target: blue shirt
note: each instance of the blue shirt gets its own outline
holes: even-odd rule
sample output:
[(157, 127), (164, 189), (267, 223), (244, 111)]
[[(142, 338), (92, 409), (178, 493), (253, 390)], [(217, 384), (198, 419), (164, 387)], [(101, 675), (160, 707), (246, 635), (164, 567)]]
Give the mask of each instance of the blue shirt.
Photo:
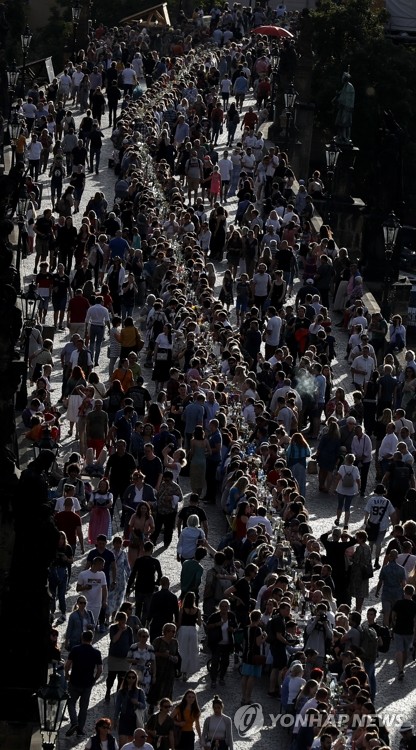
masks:
[(129, 243), (122, 237), (115, 237), (110, 240), (109, 244), (111, 260), (112, 259), (117, 256), (123, 259), (125, 254), (129, 249)]

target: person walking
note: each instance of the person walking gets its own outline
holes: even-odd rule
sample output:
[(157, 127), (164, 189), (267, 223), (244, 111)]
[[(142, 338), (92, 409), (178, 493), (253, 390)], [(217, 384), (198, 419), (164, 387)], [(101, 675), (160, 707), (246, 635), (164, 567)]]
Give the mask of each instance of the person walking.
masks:
[(381, 547), (386, 533), (389, 527), (390, 523), (394, 523), (395, 509), (389, 500), (385, 497), (386, 493), (386, 489), (383, 484), (377, 484), (375, 488), (374, 493), (368, 500), (364, 509), (364, 524), (368, 539), (371, 553), (375, 545), (375, 559), (374, 570), (380, 569), (379, 559), (381, 552)]
[(393, 606), (391, 615), (395, 652), (395, 659), (399, 670), (397, 679), (400, 683), (404, 678), (404, 667), (409, 657), (409, 653), (416, 640), (416, 602), (414, 599), (415, 591), (415, 587), (408, 584), (403, 588), (403, 598), (398, 600)]
[(106, 717), (100, 717), (95, 724), (95, 733), (90, 737), (85, 746), (85, 750), (94, 750), (97, 748), (107, 748), (107, 750), (119, 750), (119, 746), (115, 737), (111, 734), (112, 724), (110, 719)]
[[(82, 635), (81, 644), (70, 651), (65, 665), (65, 676), (68, 683), (68, 710), (71, 724), (66, 733), (67, 738), (76, 733), (79, 736), (84, 736), (84, 729), (92, 688), (102, 673), (102, 659), (100, 651), (92, 645), (93, 633), (87, 629)], [(79, 709), (77, 715), (76, 705), (79, 700)]]
[(199, 653), (198, 638), (198, 632), (197, 628), (201, 626), (201, 612), (195, 603), (195, 594), (189, 591), (184, 597), (179, 615), (177, 635), (181, 660), (182, 679), (185, 683), (189, 674), (194, 674), (198, 669), (198, 657)]
[(361, 613), (362, 607), (365, 599), (369, 593), (369, 579), (373, 576), (373, 572), (371, 560), (371, 551), (368, 542), (368, 538), (365, 531), (357, 531), (356, 538), (357, 546), (351, 558), (351, 563), (349, 587), (349, 594), (356, 599), (355, 611)]
[(180, 750), (194, 750), (195, 742), (194, 726), (196, 728), (201, 748), (202, 746), (202, 738), (199, 718), (200, 720), (201, 711), (197, 699), (196, 693), (192, 690), (187, 690), (178, 706), (174, 709), (171, 715), (175, 725), (180, 732), (180, 738), (176, 746)]
[(94, 621), (97, 625), (101, 609), (107, 606), (108, 589), (106, 577), (103, 571), (105, 562), (104, 558), (97, 556), (92, 561), (88, 569), (80, 572), (78, 579), (76, 590), (86, 595), (88, 609), (93, 613)]
[(387, 557), (387, 563), (381, 568), (375, 594), (378, 598), (382, 587), (382, 592), (381, 599), (383, 615), (383, 624), (388, 627), (390, 626), (391, 616), (392, 609), (398, 600), (402, 599), (404, 586), (406, 581), (406, 572), (403, 566), (399, 565), (397, 562), (398, 553), (397, 549), (391, 549)]
[(126, 674), (117, 693), (114, 717), (114, 725), (118, 730), (120, 745), (122, 747), (128, 742), (133, 740), (134, 732), (136, 727), (144, 724), (144, 720), (146, 705), (145, 694), (143, 690), (138, 684), (138, 674), (133, 670), (129, 669)]
[(106, 683), (105, 701), (109, 702), (111, 695), (111, 689), (116, 678), (118, 679), (118, 689), (119, 691), (129, 666), (127, 656), (132, 645), (133, 641), (133, 631), (127, 624), (127, 616), (125, 612), (117, 612), (114, 624), (110, 626), (109, 633), (110, 641), (107, 664), (108, 672)]
[(233, 750), (233, 741), (232, 722), (231, 718), (223, 713), (224, 705), (222, 700), (218, 695), (214, 695), (212, 703), (212, 714), (205, 719), (202, 730), (203, 746), (205, 750), (209, 750), (212, 748), (218, 748), (218, 750)]
[(344, 509), (344, 528), (348, 530), (351, 503), (355, 495), (357, 495), (361, 485), (359, 468), (354, 465), (355, 457), (352, 453), (348, 453), (345, 457), (344, 462), (339, 468), (335, 478), (337, 482), (336, 491), (338, 498), (338, 503), (335, 524), (338, 527), (341, 515)]

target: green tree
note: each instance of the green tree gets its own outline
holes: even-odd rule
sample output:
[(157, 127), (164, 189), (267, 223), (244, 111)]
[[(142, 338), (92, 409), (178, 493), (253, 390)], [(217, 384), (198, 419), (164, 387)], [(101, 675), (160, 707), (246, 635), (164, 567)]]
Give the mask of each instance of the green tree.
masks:
[(381, 141), (380, 131), (384, 126), (383, 112), (389, 109), (404, 131), (403, 160), (404, 164), (405, 196), (416, 194), (416, 181), (407, 156), (415, 152), (416, 142), (413, 123), (416, 117), (416, 88), (414, 84), (416, 73), (416, 54), (413, 48), (391, 42), (385, 35), (386, 12), (377, 8), (372, 0), (347, 0), (340, 6), (330, 0), (322, 0), (317, 11), (313, 15), (315, 61), (313, 73), (313, 92), (316, 103), (317, 123), (327, 138), (334, 134), (336, 110), (333, 100), (341, 85), (341, 74), (349, 68), (356, 93), (351, 139), (360, 149), (360, 156), (356, 168), (357, 178), (368, 194), (363, 197), (370, 198), (375, 176), (375, 166)]

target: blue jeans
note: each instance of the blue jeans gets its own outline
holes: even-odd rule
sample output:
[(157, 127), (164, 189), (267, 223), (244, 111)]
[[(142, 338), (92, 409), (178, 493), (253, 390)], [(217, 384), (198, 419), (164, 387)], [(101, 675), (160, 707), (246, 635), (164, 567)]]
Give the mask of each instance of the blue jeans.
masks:
[(49, 574), (49, 584), (50, 590), (54, 603), (54, 610), (56, 597), (58, 597), (59, 607), (62, 614), (66, 614), (66, 594), (68, 575), (68, 571), (66, 567), (51, 567)]
[[(92, 687), (77, 687), (70, 683), (68, 687), (69, 698), (68, 701), (68, 710), (71, 726), (77, 725), (82, 731), (85, 725)], [(79, 711), (77, 717), (76, 704), (79, 699)]]
[[(90, 324), (90, 346), (91, 356), (93, 360), (95, 365), (99, 364), (98, 363), (102, 343), (104, 336), (104, 326), (102, 325)], [(94, 348), (95, 350), (95, 356), (94, 353)]]

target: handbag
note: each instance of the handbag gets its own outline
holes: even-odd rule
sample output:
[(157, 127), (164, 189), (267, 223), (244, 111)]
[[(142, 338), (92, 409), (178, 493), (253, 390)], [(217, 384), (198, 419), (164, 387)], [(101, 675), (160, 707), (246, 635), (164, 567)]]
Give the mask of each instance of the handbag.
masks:
[(135, 708), (135, 711), (134, 711), (136, 719), (136, 728), (143, 728), (145, 725), (146, 716), (146, 712), (145, 709)]
[(164, 351), (158, 351), (156, 355), (156, 361), (167, 361), (168, 359), (168, 352)]
[(371, 562), (369, 563), (364, 563), (360, 565), (361, 574), (364, 580), (365, 579), (369, 579), (373, 577), (374, 575), (374, 571)]
[(317, 461), (315, 458), (311, 458), (308, 463), (307, 466), (307, 473), (311, 475), (316, 475), (318, 472), (318, 468)]

